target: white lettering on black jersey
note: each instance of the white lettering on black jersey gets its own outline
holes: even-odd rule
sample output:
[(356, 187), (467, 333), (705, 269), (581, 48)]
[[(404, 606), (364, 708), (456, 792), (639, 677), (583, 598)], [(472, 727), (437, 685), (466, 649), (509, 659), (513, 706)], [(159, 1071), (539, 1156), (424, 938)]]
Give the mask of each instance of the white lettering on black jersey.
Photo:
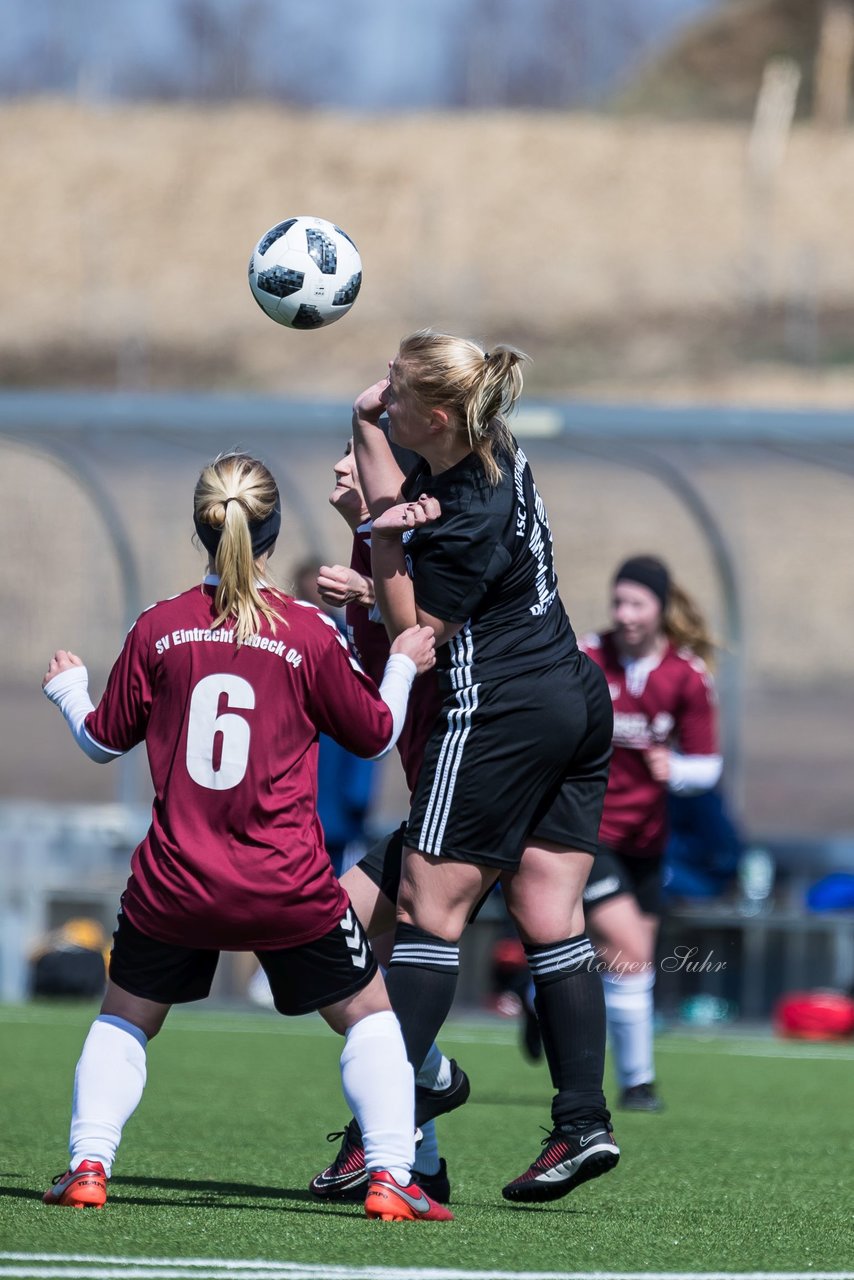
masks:
[[(526, 455), (519, 448), (515, 462), (515, 487), (517, 498), (516, 534), (523, 537), (530, 523), (529, 547), (537, 566), (536, 587), (538, 600), (529, 609), (534, 615), (541, 615), (550, 608), (557, 594), (557, 581), (554, 569), (552, 536), (545, 506), (533, 481)], [(531, 478), (531, 487), (533, 494), (533, 512), (529, 521), (525, 499), (525, 473)]]
[[(558, 594), (549, 521), (525, 454), (518, 449), (514, 458), (503, 456), (500, 483), (490, 486), (478, 457), (472, 453), (453, 467), (433, 477), (423, 461), (407, 479), (402, 490), (407, 501), (423, 493), (437, 498), (443, 511), (438, 521), (409, 532), (405, 555), (419, 607), (442, 620), (467, 623), (473, 646), (473, 679), (491, 678), (546, 667), (575, 651), (575, 637)], [(446, 685), (453, 676), (452, 652), (446, 644), (437, 652), (437, 665)]]

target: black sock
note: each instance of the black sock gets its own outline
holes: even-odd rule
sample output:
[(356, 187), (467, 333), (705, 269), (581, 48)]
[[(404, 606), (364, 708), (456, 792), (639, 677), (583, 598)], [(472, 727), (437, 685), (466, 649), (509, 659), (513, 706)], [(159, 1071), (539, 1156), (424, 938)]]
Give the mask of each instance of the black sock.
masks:
[(416, 1074), (447, 1016), (454, 998), (459, 968), (459, 946), (413, 925), (401, 923), (396, 927), (394, 947), (385, 979), (391, 1003), (400, 1023), (408, 1057)]
[(544, 1049), (556, 1095), (551, 1106), (554, 1126), (572, 1130), (610, 1121), (602, 1086), (604, 1067), (606, 1026), (603, 988), (600, 973), (592, 966), (596, 955), (585, 934), (556, 943), (524, 947), (536, 990), (535, 1007), (540, 1023)]

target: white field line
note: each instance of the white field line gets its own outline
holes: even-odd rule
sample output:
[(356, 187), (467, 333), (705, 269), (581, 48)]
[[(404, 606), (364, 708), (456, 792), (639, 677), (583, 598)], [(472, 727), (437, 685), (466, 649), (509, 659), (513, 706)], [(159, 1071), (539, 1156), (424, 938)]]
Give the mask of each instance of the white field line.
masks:
[[(84, 1263), (86, 1280), (211, 1280), (801, 1280), (854, 1280), (853, 1271), (787, 1271), (717, 1272), (657, 1271), (621, 1272), (593, 1271), (580, 1272), (467, 1270), (427, 1268), (357, 1267), (288, 1262), (191, 1258), (139, 1258), (105, 1255), (49, 1254), (0, 1252), (0, 1276), (45, 1280), (67, 1280), (77, 1274), (71, 1267)], [(6, 1267), (3, 1262), (21, 1262), (21, 1267)], [(38, 1262), (54, 1264), (47, 1266), (33, 1266)]]

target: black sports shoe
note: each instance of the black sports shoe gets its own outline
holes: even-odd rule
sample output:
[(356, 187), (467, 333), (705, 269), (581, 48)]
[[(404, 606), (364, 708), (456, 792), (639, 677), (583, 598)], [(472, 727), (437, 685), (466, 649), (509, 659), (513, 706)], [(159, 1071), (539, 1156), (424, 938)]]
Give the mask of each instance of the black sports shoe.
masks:
[(365, 1164), (361, 1130), (356, 1120), (352, 1118), (344, 1130), (332, 1132), (327, 1135), (327, 1141), (341, 1140), (340, 1148), (333, 1162), (324, 1170), (313, 1178), (308, 1188), (312, 1195), (322, 1199), (363, 1201), (367, 1192), (368, 1174)]
[[(327, 1141), (342, 1140), (338, 1153), (332, 1164), (314, 1178), (309, 1185), (310, 1192), (317, 1198), (342, 1202), (363, 1202), (368, 1188), (369, 1176), (365, 1164), (361, 1131), (356, 1120), (352, 1119), (344, 1131), (333, 1132), (327, 1135)], [(440, 1157), (440, 1169), (434, 1174), (414, 1173), (413, 1178), (431, 1199), (443, 1204), (449, 1203), (451, 1193), (445, 1159)]]
[(619, 1109), (644, 1112), (658, 1112), (664, 1109), (664, 1104), (655, 1091), (653, 1083), (649, 1082), (623, 1089), (618, 1105)]
[(440, 1168), (435, 1174), (427, 1174), (413, 1170), (412, 1178), (430, 1198), (442, 1204), (450, 1204), (451, 1196), (451, 1188), (447, 1173), (447, 1167), (445, 1159), (440, 1157)]
[(437, 1090), (415, 1085), (415, 1114), (416, 1124), (419, 1128), (429, 1121), (456, 1109), (467, 1101), (470, 1093), (470, 1082), (465, 1072), (460, 1068), (455, 1059), (450, 1059), (451, 1082), (445, 1089)]
[(612, 1132), (603, 1124), (584, 1131), (572, 1134), (555, 1128), (543, 1141), (544, 1151), (526, 1171), (503, 1188), (502, 1194), (505, 1199), (520, 1202), (542, 1202), (561, 1198), (583, 1183), (609, 1171), (618, 1163), (620, 1154)]

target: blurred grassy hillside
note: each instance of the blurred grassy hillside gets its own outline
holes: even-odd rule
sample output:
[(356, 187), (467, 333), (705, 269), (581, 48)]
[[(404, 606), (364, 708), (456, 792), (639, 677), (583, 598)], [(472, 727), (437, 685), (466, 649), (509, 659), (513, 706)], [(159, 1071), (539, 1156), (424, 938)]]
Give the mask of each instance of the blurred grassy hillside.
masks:
[(802, 79), (798, 102), (799, 116), (808, 116), (813, 99), (816, 46), (826, 0), (728, 0), (692, 26), (666, 51), (652, 62), (643, 74), (620, 96), (620, 108), (667, 118), (750, 120), (753, 113), (757, 91), (766, 62), (774, 57), (792, 59), (800, 69)]
[[(303, 113), (267, 105), (94, 107), (43, 98), (0, 105), (0, 162), (4, 234), (0, 242), (0, 384), (200, 387), (349, 396), (382, 368), (402, 332), (427, 324), (520, 343), (535, 357), (529, 386), (540, 394), (845, 404), (854, 401), (854, 133), (829, 134), (798, 124), (761, 217), (749, 200), (744, 123), (691, 124), (553, 113), (500, 113), (369, 118)], [(343, 225), (363, 252), (364, 286), (353, 315), (322, 333), (290, 333), (267, 320), (253, 303), (245, 279), (249, 252), (268, 226), (293, 213), (318, 213)]]

